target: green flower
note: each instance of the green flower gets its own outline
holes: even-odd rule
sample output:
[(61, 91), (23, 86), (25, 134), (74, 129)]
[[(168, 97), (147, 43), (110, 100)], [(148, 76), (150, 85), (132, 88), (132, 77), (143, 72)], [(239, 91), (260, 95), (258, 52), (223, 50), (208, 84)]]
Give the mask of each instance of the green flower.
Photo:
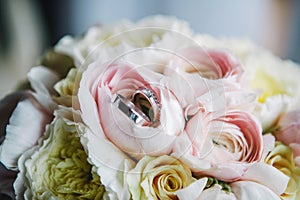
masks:
[(44, 140), (40, 149), (33, 154), (30, 159), (25, 162), (27, 185), (27, 189), (25, 196), (30, 199), (93, 199), (101, 199), (105, 190), (100, 181), (100, 177), (92, 170), (92, 166), (87, 161), (87, 156), (81, 144), (79, 139), (76, 125), (64, 118), (56, 117), (52, 124), (47, 127), (46, 136), (47, 138)]
[(77, 94), (82, 73), (76, 68), (72, 68), (68, 73), (66, 77), (58, 82), (54, 85), (54, 88), (59, 95), (58, 96), (54, 96), (52, 97), (54, 101), (56, 101), (58, 104), (63, 105), (70, 107), (72, 107), (72, 106), (76, 108), (78, 103), (77, 102)]

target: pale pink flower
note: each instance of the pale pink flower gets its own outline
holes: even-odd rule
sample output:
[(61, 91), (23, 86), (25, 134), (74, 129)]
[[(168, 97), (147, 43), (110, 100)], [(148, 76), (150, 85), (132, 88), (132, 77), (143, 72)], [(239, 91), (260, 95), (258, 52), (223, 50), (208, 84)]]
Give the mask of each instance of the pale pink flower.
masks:
[[(163, 85), (159, 85), (160, 80), (165, 76), (146, 69), (135, 68), (127, 63), (121, 63), (119, 62), (110, 64), (107, 66), (96, 63), (92, 64), (83, 74), (83, 76), (78, 93), (80, 105), (82, 112), (82, 119), (92, 131), (92, 132), (100, 137), (108, 139), (112, 143), (121, 150), (134, 157), (138, 158), (144, 155), (158, 155), (167, 154), (171, 152), (173, 140), (183, 131), (185, 123), (182, 109), (176, 97)], [(136, 124), (117, 107), (114, 103), (117, 94), (131, 100), (136, 90), (143, 87), (150, 89), (156, 96), (161, 107), (160, 110), (159, 124), (156, 126), (142, 126)]]
[(206, 78), (212, 79), (231, 78), (238, 81), (241, 76), (243, 71), (240, 63), (236, 57), (228, 51), (197, 47), (192, 47), (181, 50), (178, 53), (173, 61), (177, 63), (180, 68), (187, 72), (192, 73), (197, 73), (202, 76)]
[[(240, 110), (230, 109), (221, 113), (220, 111), (210, 112), (200, 111), (187, 122), (186, 130), (186, 134), (182, 134), (177, 140), (174, 150), (173, 156), (175, 156), (190, 167), (194, 174), (202, 176), (211, 176), (226, 182), (234, 182), (238, 180), (254, 181), (263, 185), (273, 191), (276, 195), (280, 195), (285, 190), (288, 180), (286, 176), (277, 169), (262, 162), (263, 156), (271, 149), (274, 144), (274, 139), (268, 135), (263, 138), (261, 125), (254, 116), (247, 112)], [(277, 181), (271, 181), (275, 176)]]
[(237, 110), (232, 110), (215, 117), (213, 113), (205, 113), (199, 112), (189, 121), (186, 127), (186, 134), (189, 139), (191, 146), (189, 150), (190, 156), (196, 158), (203, 163), (209, 163), (208, 168), (204, 170), (195, 166), (194, 171), (199, 173), (208, 174), (222, 180), (231, 181), (240, 178), (246, 170), (246, 164), (258, 161), (261, 159), (263, 148), (263, 143), (261, 129), (256, 119), (248, 113)]
[(297, 164), (300, 164), (298, 161), (300, 157), (300, 110), (295, 110), (282, 114), (282, 115), (279, 119), (279, 121), (277, 125), (279, 127), (278, 131), (275, 132), (275, 136), (277, 140), (281, 141), (284, 144), (291, 147), (293, 149), (293, 153), (295, 158), (297, 162)]

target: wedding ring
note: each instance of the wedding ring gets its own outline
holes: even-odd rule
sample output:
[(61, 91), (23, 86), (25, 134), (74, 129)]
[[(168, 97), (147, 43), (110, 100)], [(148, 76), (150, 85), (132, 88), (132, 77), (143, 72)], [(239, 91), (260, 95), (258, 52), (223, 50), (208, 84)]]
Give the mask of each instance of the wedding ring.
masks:
[(134, 94), (131, 96), (131, 100), (119, 94), (116, 94), (116, 98), (115, 98), (113, 103), (127, 116), (132, 120), (135, 124), (143, 126), (150, 126), (154, 127), (158, 125), (159, 124), (160, 112), (160, 104), (154, 92), (147, 88), (141, 88), (137, 90), (136, 90)]
[(150, 121), (153, 125), (158, 123), (159, 122), (160, 114), (160, 107), (161, 107), (157, 97), (153, 91), (147, 88), (144, 87), (139, 89), (133, 94), (132, 101), (136, 107), (137, 106), (150, 120)]
[(148, 117), (137, 107), (128, 99), (123, 96), (119, 94), (117, 94), (116, 99), (115, 97), (114, 104), (118, 106), (117, 107), (137, 125), (146, 126), (150, 125), (150, 121)]

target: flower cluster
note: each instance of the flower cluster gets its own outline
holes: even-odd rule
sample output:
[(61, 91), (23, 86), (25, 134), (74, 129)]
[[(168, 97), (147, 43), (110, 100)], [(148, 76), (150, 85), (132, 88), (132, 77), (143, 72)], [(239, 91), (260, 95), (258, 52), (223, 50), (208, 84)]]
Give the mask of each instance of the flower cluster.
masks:
[(40, 64), (29, 71), (27, 83), (22, 84), (22, 89), (5, 97), (0, 103), (1, 120), (0, 155), (1, 166), (0, 177), (0, 189), (1, 197), (21, 199), (237, 199), (300, 199), (300, 87), (298, 80), (300, 73), (300, 66), (290, 61), (284, 61), (246, 40), (214, 38), (210, 36), (193, 33), (186, 22), (173, 18), (161, 16), (153, 16), (135, 23), (125, 22), (111, 26), (92, 27), (82, 37), (76, 38), (65, 36), (41, 58)]

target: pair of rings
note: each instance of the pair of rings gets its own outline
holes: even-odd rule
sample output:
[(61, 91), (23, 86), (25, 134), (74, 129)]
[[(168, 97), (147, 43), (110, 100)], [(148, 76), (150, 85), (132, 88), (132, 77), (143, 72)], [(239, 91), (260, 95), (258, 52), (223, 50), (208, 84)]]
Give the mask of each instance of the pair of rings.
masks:
[(153, 91), (147, 88), (142, 87), (144, 88), (137, 89), (134, 94), (133, 94), (131, 99), (128, 99), (123, 96), (119, 94), (117, 94), (115, 99), (114, 100), (114, 104), (127, 116), (132, 120), (135, 124), (143, 126), (155, 126), (158, 124), (160, 116), (160, 104), (158, 101), (157, 97)]

